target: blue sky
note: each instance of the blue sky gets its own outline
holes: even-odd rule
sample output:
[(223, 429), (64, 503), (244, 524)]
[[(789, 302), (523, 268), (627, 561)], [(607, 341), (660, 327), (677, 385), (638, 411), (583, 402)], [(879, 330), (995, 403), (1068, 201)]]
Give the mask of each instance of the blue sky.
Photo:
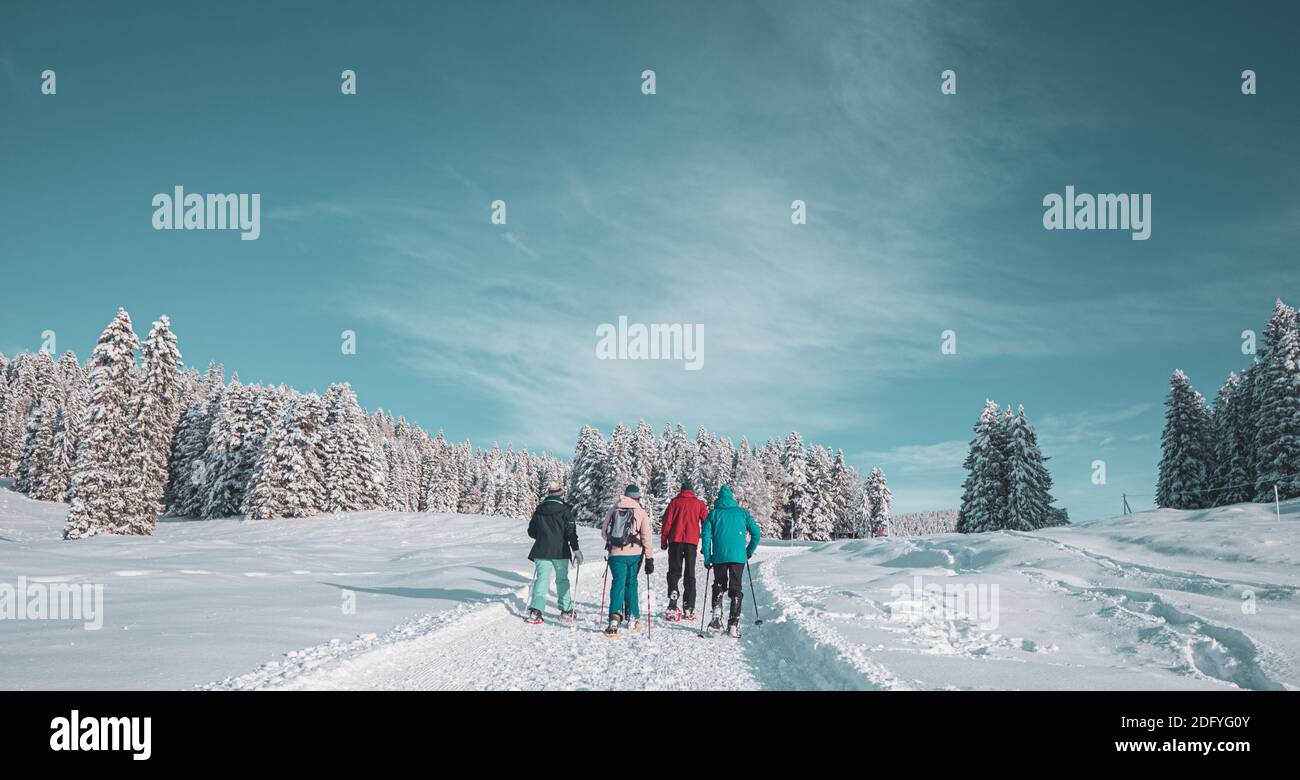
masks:
[[(188, 363), (222, 362), (245, 379), (308, 389), (350, 380), (366, 407), (384, 406), (452, 437), (570, 452), (579, 425), (674, 421), (759, 440), (792, 430), (844, 450), (858, 468), (885, 467), (900, 511), (956, 507), (965, 445), (985, 398), (1025, 406), (1049, 457), (1060, 501), (1077, 519), (1115, 514), (1121, 492), (1151, 494), (1168, 374), (1182, 367), (1207, 397), (1241, 364), (1240, 331), (1262, 328), (1273, 299), (1293, 292), (1300, 176), (1294, 148), (1300, 113), (1294, 10), (1285, 5), (1122, 3), (528, 3), (226, 4), (209, 14), (161, 3), (8, 3), (0, 36), (0, 352), (36, 349), (46, 328), (83, 358), (118, 306), (127, 307), (142, 334), (157, 314), (170, 314)], [(261, 239), (241, 242), (235, 232), (153, 231), (151, 197), (179, 185), (196, 192), (260, 192)], [(1070, 184), (1085, 192), (1152, 193), (1152, 235), (1043, 230), (1041, 198)], [(677, 362), (597, 361), (595, 328), (625, 315), (635, 322), (703, 323), (706, 367), (689, 373)], [(359, 95), (340, 95), (342, 69), (357, 70)], [(1259, 95), (1240, 94), (1242, 69), (1258, 71)], [(58, 95), (40, 95), (40, 71), (57, 70)], [(957, 70), (958, 94), (940, 95), (942, 69)], [(808, 225), (790, 224), (791, 200), (808, 202)], [(940, 332), (957, 331), (958, 355), (940, 354)], [(508, 224), (491, 225), (489, 203), (506, 200)], [(1090, 463), (1106, 460), (1108, 485), (1090, 484)], [(357, 331), (357, 355), (340, 353), (342, 330)], [(640, 73), (656, 70), (657, 95), (642, 95)]]

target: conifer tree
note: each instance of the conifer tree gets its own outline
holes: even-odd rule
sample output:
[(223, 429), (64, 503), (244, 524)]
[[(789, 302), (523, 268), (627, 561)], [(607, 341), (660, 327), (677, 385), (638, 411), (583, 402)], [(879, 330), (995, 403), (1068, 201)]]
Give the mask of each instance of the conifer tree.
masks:
[(181, 380), (182, 360), (168, 316), (163, 315), (156, 321), (142, 345), (144, 380), (136, 399), (136, 428), (140, 437), (137, 453), (138, 465), (143, 481), (142, 513), (134, 520), (141, 525), (142, 533), (151, 533), (157, 519), (166, 509), (165, 497), (169, 479), (169, 463), (174, 447), (174, 440), (181, 413)]
[(1211, 419), (1209, 410), (1202, 396), (1194, 390), (1185, 373), (1177, 369), (1171, 377), (1169, 394), (1166, 403), (1166, 421), (1162, 437), (1162, 452), (1156, 489), (1157, 506), (1181, 509), (1201, 508), (1212, 503), (1209, 491), (1211, 444), (1210, 433)]
[(132, 448), (123, 445), (138, 439), (134, 416), (136, 351), (140, 346), (126, 310), (120, 310), (99, 338), (88, 363), (89, 398), (79, 439), (75, 472), (70, 491), (70, 507), (64, 531), (64, 538), (75, 539), (102, 533), (132, 533), (140, 530), (130, 522), (137, 511), (141, 494), (140, 475), (130, 469)]
[(1264, 335), (1265, 350), (1261, 361), (1256, 398), (1256, 449), (1259, 467), (1255, 482), (1255, 501), (1269, 501), (1274, 497), (1274, 485), (1281, 500), (1300, 496), (1300, 333), (1297, 329), (1297, 312), (1279, 299)]
[(963, 486), (963, 494), (956, 530), (963, 533), (985, 532), (1006, 527), (1008, 486), (1007, 471), (1007, 435), (1005, 419), (996, 402), (988, 400), (974, 429), (975, 433), (964, 466), (968, 473)]
[(879, 467), (875, 467), (869, 473), (864, 486), (865, 503), (868, 507), (870, 531), (862, 535), (871, 536), (882, 535), (886, 533), (890, 519), (890, 513), (892, 502), (892, 495), (883, 472)]

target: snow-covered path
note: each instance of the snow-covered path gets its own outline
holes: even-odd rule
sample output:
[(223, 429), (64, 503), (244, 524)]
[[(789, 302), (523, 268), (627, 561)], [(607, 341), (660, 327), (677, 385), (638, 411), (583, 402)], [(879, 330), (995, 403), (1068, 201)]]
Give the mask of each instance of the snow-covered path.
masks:
[[(782, 653), (763, 651), (764, 629), (753, 625), (754, 608), (747, 591), (743, 635), (739, 640), (725, 636), (699, 637), (700, 622), (671, 624), (662, 620), (662, 610), (667, 601), (664, 555), (659, 557), (651, 580), (655, 619), (648, 629), (611, 640), (601, 635), (600, 607), (604, 575), (603, 560), (590, 561), (581, 570), (576, 593), (577, 624), (568, 626), (558, 623), (553, 589), (544, 625), (536, 626), (523, 622), (528, 588), (522, 588), (511, 597), (463, 612), (413, 638), (402, 636), (356, 653), (346, 653), (322, 663), (319, 658), (291, 672), (280, 665), (221, 683), (218, 687), (299, 689), (398, 690), (570, 690), (593, 689), (656, 690), (751, 690), (795, 685)], [(757, 570), (776, 558), (799, 550), (765, 549), (753, 561)], [(641, 608), (646, 613), (644, 571), (640, 581)], [(705, 570), (700, 566), (698, 584), (703, 590)]]

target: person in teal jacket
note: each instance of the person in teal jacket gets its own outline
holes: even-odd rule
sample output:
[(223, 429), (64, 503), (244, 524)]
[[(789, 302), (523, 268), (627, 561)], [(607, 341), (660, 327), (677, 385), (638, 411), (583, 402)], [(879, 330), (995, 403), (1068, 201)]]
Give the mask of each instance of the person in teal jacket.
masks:
[(722, 485), (712, 508), (701, 527), (701, 551), (706, 569), (712, 569), (715, 579), (712, 591), (712, 620), (708, 627), (713, 630), (721, 630), (722, 596), (725, 591), (730, 596), (730, 611), (727, 629), (732, 636), (739, 636), (739, 626), (742, 609), (744, 567), (759, 545), (761, 534), (759, 527), (751, 514), (737, 503), (728, 485)]

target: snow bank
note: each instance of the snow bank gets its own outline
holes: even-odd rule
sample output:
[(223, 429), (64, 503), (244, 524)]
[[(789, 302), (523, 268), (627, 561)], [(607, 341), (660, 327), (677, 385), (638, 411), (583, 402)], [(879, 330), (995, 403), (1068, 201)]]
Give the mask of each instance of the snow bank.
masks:
[(909, 539), (852, 540), (827, 544), (771, 561), (761, 577), (768, 596), (785, 605), (782, 618), (846, 670), (890, 688), (1070, 689), (1297, 688), (1300, 684), (1300, 503), (1283, 503), (1280, 522), (1269, 505), (1246, 504), (1200, 511), (1163, 510), (1030, 533), (952, 534)]
[(0, 620), (0, 689), (183, 689), (247, 672), (286, 653), (323, 644), (344, 647), (395, 632), (416, 633), (439, 622), (441, 616), (515, 594), (532, 576), (523, 521), (464, 515), (372, 512), (325, 518), (252, 522), (230, 519), (203, 521), (162, 519), (154, 537), (99, 536), (75, 541), (60, 540), (67, 505), (36, 502), (0, 487), (0, 585), (17, 586), (19, 580), (103, 585), (103, 627), (86, 631), (82, 622), (63, 620)]

